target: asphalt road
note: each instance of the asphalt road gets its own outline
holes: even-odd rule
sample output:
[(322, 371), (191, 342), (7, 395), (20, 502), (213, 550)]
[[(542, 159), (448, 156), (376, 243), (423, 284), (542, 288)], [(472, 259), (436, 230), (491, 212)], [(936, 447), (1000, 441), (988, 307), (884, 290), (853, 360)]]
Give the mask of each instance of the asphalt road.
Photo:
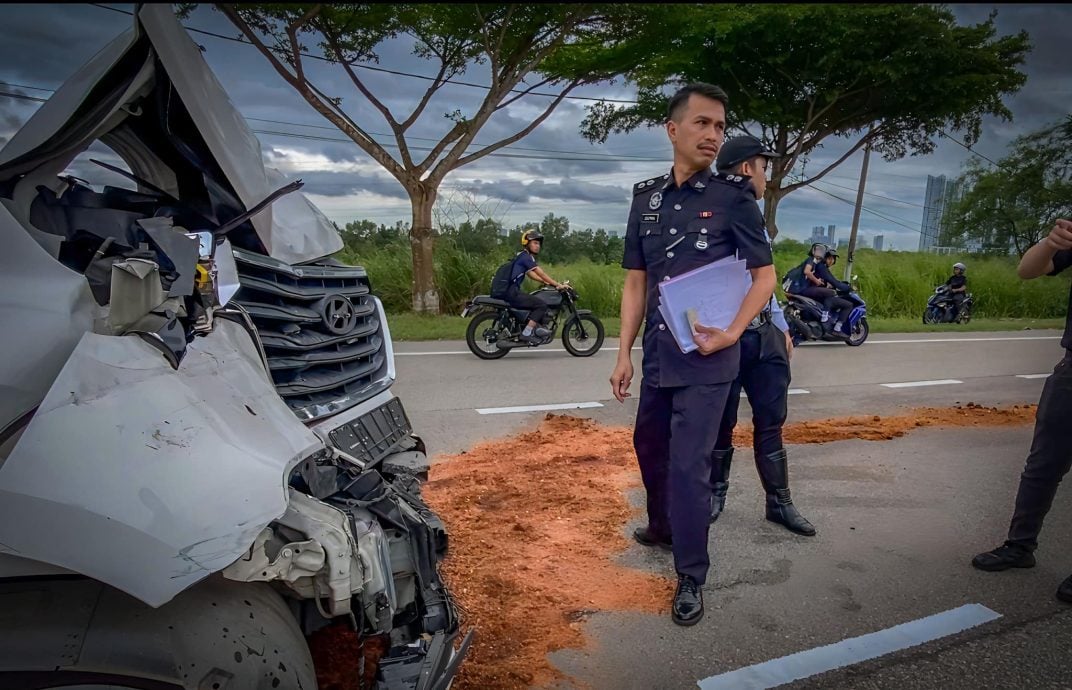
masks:
[[(1056, 587), (1072, 570), (1072, 504), (1065, 489), (1058, 497), (1043, 534), (1036, 568), (996, 574), (977, 572), (968, 565), (973, 554), (1001, 544), (1032, 431), (1029, 427), (968, 429), (924, 429), (889, 442), (852, 441), (789, 447), (795, 503), (820, 531), (815, 538), (798, 537), (763, 519), (762, 491), (751, 463), (736, 462), (726, 512), (711, 533), (712, 570), (704, 590), (708, 616), (695, 628), (677, 628), (666, 615), (598, 614), (589, 620), (590, 649), (555, 653), (551, 661), (568, 675), (597, 689), (696, 688), (699, 681), (971, 605), (981, 605), (1000, 618), (859, 664), (849, 651), (840, 669), (798, 680), (792, 688), (1072, 688), (1072, 608), (1053, 599)], [(968, 403), (1003, 405), (1037, 402), (1044, 380), (1027, 376), (1047, 374), (1062, 355), (1056, 331), (1014, 333), (879, 335), (860, 348), (832, 345), (800, 347), (793, 358), (794, 388), (803, 391), (790, 397), (790, 421)], [(398, 394), (432, 454), (454, 453), (482, 439), (512, 434), (537, 424), (546, 411), (481, 414), (477, 410), (515, 406), (584, 403), (603, 405), (567, 411), (609, 424), (632, 424), (636, 400), (618, 404), (610, 395), (608, 379), (618, 344), (608, 341), (605, 351), (585, 360), (561, 352), (516, 351), (501, 360), (485, 363), (467, 352), (464, 343), (402, 343), (397, 346)], [(625, 565), (672, 573), (671, 556), (635, 545), (620, 557)], [(959, 382), (891, 389), (882, 384), (945, 381)], [(763, 667), (776, 679), (789, 665), (780, 661)], [(748, 686), (736, 682), (719, 687), (771, 687), (771, 682)]]

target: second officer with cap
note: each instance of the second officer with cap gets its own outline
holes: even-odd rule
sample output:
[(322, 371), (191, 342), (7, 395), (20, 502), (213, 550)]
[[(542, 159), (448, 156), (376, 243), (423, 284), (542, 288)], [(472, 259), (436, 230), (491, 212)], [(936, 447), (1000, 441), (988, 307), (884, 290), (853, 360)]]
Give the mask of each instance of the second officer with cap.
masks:
[[(628, 222), (622, 266), (627, 270), (622, 296), (620, 349), (610, 381), (615, 398), (624, 401), (633, 376), (631, 349), (642, 322), (646, 325), (643, 340), (643, 375), (633, 443), (647, 494), (648, 525), (633, 534), (641, 544), (672, 549), (678, 582), (672, 605), (672, 620), (679, 625), (695, 625), (704, 614), (702, 591), (709, 567), (708, 539), (711, 498), (711, 454), (729, 391), (739, 369), (739, 337), (772, 296), (775, 280), (770, 247), (764, 233), (763, 222), (748, 181), (741, 176), (712, 173), (711, 169), (725, 134), (727, 97), (723, 90), (708, 84), (693, 84), (680, 89), (670, 100), (666, 130), (673, 147), (674, 164), (670, 173), (635, 184)], [(730, 326), (724, 330), (697, 325), (697, 350), (684, 354), (658, 311), (660, 282), (735, 254), (746, 261), (753, 283)]]
[[(790, 372), (789, 360), (792, 346), (788, 333), (789, 327), (773, 295), (769, 304), (749, 326), (741, 337), (740, 372), (731, 389), (713, 454), (712, 480), (714, 489), (711, 521), (716, 520), (724, 509), (733, 454), (733, 436), (742, 387), (752, 410), (754, 459), (766, 496), (766, 518), (798, 534), (813, 536), (816, 532), (814, 526), (799, 513), (792, 500), (788, 480), (787, 453), (783, 445), (782, 428), (786, 419)], [(766, 186), (767, 165), (780, 155), (768, 150), (758, 139), (750, 136), (740, 136), (726, 142), (718, 154), (716, 166), (719, 173), (736, 175), (748, 178), (757, 201), (763, 197)]]

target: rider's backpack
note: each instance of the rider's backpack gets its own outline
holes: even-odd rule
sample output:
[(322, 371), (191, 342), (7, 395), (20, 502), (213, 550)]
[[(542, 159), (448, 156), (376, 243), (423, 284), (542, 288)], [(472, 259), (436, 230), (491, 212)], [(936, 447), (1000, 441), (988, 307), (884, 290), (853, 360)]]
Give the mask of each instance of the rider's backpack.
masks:
[(491, 297), (498, 299), (502, 299), (506, 296), (510, 283), (513, 265), (517, 258), (517, 254), (509, 260), (501, 265), (496, 271), (492, 279), (489, 293)]
[(784, 292), (797, 294), (804, 286), (804, 268), (808, 261), (806, 260), (786, 273), (782, 279), (782, 288)]

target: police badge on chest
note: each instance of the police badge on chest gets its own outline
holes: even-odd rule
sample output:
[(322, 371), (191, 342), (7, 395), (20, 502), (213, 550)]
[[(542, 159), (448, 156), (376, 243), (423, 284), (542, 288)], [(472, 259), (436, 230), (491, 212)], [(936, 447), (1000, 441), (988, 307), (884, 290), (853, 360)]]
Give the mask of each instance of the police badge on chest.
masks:
[(662, 192), (657, 191), (650, 197), (649, 202), (649, 208), (652, 210), (657, 210), (661, 207), (663, 196)]

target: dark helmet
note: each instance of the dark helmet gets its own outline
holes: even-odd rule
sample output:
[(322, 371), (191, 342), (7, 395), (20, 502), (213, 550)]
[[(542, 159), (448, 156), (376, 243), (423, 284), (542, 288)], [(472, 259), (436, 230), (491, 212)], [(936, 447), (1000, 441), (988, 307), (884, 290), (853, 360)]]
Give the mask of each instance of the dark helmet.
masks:
[(530, 241), (536, 240), (542, 243), (544, 239), (544, 235), (538, 230), (527, 230), (521, 234), (521, 242), (522, 246), (526, 247)]
[(835, 263), (839, 255), (839, 254), (835, 247), (828, 247), (824, 255), (824, 259), (833, 256), (835, 259)]

